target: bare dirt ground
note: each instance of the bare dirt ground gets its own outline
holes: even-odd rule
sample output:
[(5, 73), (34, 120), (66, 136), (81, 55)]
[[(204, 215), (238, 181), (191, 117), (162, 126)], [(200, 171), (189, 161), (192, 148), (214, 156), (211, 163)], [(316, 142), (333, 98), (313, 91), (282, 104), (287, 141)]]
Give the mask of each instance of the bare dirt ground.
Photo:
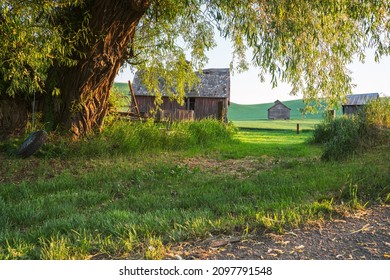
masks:
[(234, 176), (241, 178), (245, 178), (253, 175), (261, 171), (267, 171), (272, 169), (278, 164), (280, 164), (280, 160), (276, 159), (276, 158), (265, 155), (259, 158), (253, 157), (247, 157), (240, 159), (232, 159), (218, 160), (213, 158), (201, 157), (203, 156), (187, 158), (178, 163), (179, 165), (184, 166), (190, 169), (198, 168), (202, 171), (206, 171), (215, 174), (226, 174)]
[(283, 234), (266, 233), (244, 236), (217, 236), (202, 240), (181, 243), (174, 245), (166, 255), (166, 259), (197, 259), (204, 260), (229, 259), (238, 260), (255, 259), (288, 260), (310, 259), (323, 260), (342, 260), (346, 259), (381, 260), (390, 259), (390, 205), (381, 205), (358, 211), (354, 213), (346, 213), (344, 217), (340, 219), (307, 225), (302, 228), (292, 230)]
[[(354, 212), (344, 213), (341, 218), (329, 221), (317, 222), (305, 225), (304, 227), (281, 234), (269, 233), (265, 232), (244, 236), (237, 235), (231, 236), (214, 236), (207, 239), (181, 243), (173, 245), (166, 255), (166, 259), (235, 259), (239, 260), (252, 259), (269, 259), (273, 260), (282, 259), (311, 259), (324, 260), (329, 259), (333, 260), (342, 259), (365, 259), (369, 260), (384, 259), (390, 259), (390, 205), (381, 205)], [(252, 175), (260, 170), (269, 170), (279, 163), (274, 158), (265, 156), (260, 161), (252, 158), (246, 158), (238, 160), (232, 160), (218, 161), (213, 159), (199, 158), (186, 159), (182, 164), (190, 168), (198, 168), (215, 173), (224, 173), (244, 177)]]

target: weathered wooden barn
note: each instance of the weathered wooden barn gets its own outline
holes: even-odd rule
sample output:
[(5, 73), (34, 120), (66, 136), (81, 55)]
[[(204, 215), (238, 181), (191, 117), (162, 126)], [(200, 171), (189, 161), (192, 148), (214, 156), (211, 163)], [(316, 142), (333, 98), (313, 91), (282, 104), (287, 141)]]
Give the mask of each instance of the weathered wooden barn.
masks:
[(268, 119), (271, 120), (286, 120), (290, 119), (290, 113), (291, 109), (278, 100), (277, 99), (274, 103), (274, 105), (268, 109)]
[[(212, 117), (222, 120), (227, 121), (227, 117), (230, 95), (230, 72), (228, 68), (215, 68), (211, 69), (204, 69), (200, 84), (196, 90), (192, 90), (186, 93), (185, 103), (181, 105), (175, 100), (170, 100), (168, 96), (163, 94), (163, 102), (161, 106), (160, 115), (163, 118), (169, 116), (169, 118), (174, 120), (191, 119), (200, 119)], [(146, 114), (155, 108), (155, 96), (149, 94), (146, 89), (142, 84), (141, 80), (138, 73), (136, 73), (133, 80), (133, 84), (134, 94), (137, 101), (140, 112)]]
[(368, 102), (379, 98), (379, 94), (377, 93), (367, 93), (365, 94), (358, 94), (350, 95), (346, 96), (346, 100), (345, 104), (342, 105), (343, 114), (348, 115), (356, 114), (357, 113), (361, 110), (362, 110), (363, 106), (368, 103)]

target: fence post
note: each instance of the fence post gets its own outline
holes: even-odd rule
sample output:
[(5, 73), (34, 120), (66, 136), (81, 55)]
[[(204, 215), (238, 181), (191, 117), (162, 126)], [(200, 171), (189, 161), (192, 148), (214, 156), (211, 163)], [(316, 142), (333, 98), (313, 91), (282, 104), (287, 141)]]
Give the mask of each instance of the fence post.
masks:
[(300, 132), (300, 125), (298, 122), (296, 128), (297, 134), (301, 133)]

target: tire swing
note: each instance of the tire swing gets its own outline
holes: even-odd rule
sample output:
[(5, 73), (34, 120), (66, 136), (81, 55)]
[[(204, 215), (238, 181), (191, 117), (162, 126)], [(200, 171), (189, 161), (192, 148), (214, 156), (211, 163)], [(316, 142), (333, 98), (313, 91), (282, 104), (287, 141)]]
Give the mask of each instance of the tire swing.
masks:
[[(40, 147), (47, 141), (48, 135), (46, 131), (44, 130), (39, 130), (30, 133), (17, 152), (17, 155), (22, 158), (26, 158), (30, 156), (40, 149)], [(32, 130), (34, 130), (35, 126), (35, 91), (34, 94), (32, 105)]]

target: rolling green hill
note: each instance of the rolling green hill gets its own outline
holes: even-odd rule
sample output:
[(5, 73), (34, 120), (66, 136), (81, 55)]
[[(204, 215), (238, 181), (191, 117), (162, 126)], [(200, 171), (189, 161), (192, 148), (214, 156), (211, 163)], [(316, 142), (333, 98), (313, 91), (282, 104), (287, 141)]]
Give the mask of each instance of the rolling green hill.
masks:
[(126, 95), (128, 95), (130, 91), (129, 89), (129, 85), (127, 83), (119, 82), (115, 82), (114, 84), (114, 88), (115, 87), (121, 92)]
[[(268, 109), (275, 103), (271, 103), (248, 105), (244, 105), (233, 103), (231, 103), (229, 109), (228, 114), (229, 120), (236, 121), (263, 120), (268, 118)], [(285, 101), (282, 103), (291, 109), (291, 113), (290, 118), (293, 119), (302, 119), (302, 115), (300, 111), (301, 109), (305, 108), (305, 105), (301, 99), (297, 100)], [(320, 119), (323, 117), (322, 112), (315, 114), (306, 114), (305, 117), (307, 119)]]

